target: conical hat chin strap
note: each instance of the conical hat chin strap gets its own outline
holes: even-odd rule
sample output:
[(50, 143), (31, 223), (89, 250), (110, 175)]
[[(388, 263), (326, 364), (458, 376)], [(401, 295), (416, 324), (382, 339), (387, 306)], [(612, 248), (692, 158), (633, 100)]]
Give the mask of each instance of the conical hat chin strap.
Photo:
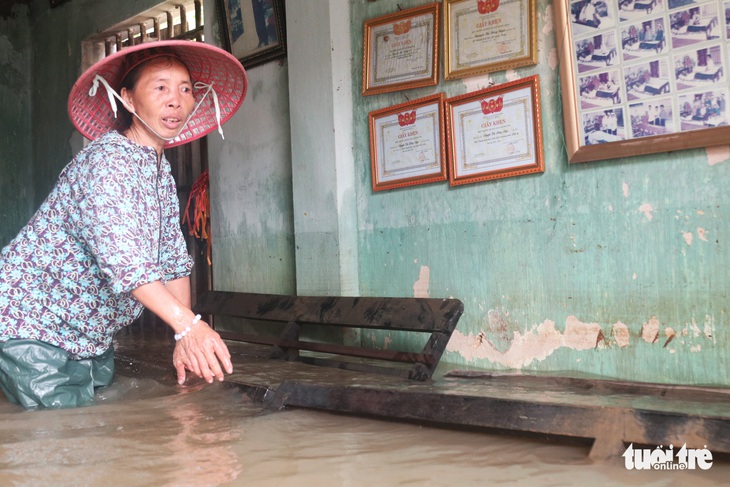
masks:
[(100, 83), (104, 85), (115, 119), (117, 115), (118, 108), (116, 102), (115, 97), (119, 100), (126, 109), (145, 125), (145, 127), (162, 140), (171, 141), (175, 140), (185, 128), (192, 117), (209, 94), (212, 93), (214, 107), (218, 131), (223, 139), (224, 139), (221, 123), (220, 108), (217, 94), (213, 87), (213, 84), (208, 84), (201, 82), (196, 82), (193, 87), (198, 90), (208, 89), (188, 117), (183, 125), (175, 136), (171, 137), (164, 137), (160, 135), (153, 129), (132, 109), (127, 104), (113, 88), (108, 83), (103, 77), (97, 74), (94, 78), (92, 85), (88, 93), (90, 97), (96, 96)]

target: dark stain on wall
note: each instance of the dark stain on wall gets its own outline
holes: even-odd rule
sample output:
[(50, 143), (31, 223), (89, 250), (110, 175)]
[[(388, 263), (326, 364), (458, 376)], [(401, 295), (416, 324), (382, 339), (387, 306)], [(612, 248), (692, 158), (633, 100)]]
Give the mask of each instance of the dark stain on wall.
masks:
[(26, 5), (30, 5), (30, 0), (0, 0), (0, 18), (13, 18), (13, 7), (19, 4)]

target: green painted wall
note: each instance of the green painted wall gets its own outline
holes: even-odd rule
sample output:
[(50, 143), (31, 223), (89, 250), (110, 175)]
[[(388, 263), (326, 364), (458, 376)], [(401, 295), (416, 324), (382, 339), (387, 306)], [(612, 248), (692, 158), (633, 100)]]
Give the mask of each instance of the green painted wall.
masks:
[[(363, 20), (428, 2), (424, 0), (350, 0), (348, 16), (343, 16), (335, 0), (306, 0), (329, 3), (329, 27), (348, 22), (350, 34), (351, 104), (329, 95), (336, 110), (311, 143), (334, 137), (351, 122), (352, 168), (342, 166), (341, 150), (334, 144), (325, 161), (291, 152), (292, 139), (301, 146), (301, 126), (291, 135), (289, 122), (320, 124), (302, 115), (303, 100), (290, 99), (288, 87), (307, 69), (319, 76), (334, 76), (343, 69), (340, 53), (327, 57), (319, 46), (318, 58), (332, 64), (296, 63), (294, 76), (286, 63), (271, 63), (250, 70), (251, 91), (239, 114), (225, 127), (226, 142), (209, 137), (214, 231), (214, 280), (216, 288), (277, 293), (355, 288), (360, 295), (459, 297), (467, 308), (444, 358), (444, 367), (472, 368), (600, 376), (656, 382), (730, 385), (728, 366), (728, 192), (730, 150), (726, 147), (573, 165), (566, 162), (551, 4), (545, 0), (538, 1), (539, 65), (487, 76), (439, 83), (438, 87), (366, 97), (360, 95)], [(546, 168), (545, 173), (451, 188), (445, 183), (375, 193), (371, 192), (367, 112), (440, 91), (450, 96), (533, 74), (540, 75)], [(0, 239), (12, 237), (45, 195), (78, 142), (66, 115), (66, 96), (79, 73), (81, 39), (154, 5), (152, 1), (73, 0), (51, 10), (46, 0), (32, 0), (13, 15), (0, 18), (0, 99), (7, 110), (1, 115), (0, 198), (4, 225)], [(335, 273), (308, 267), (302, 256), (317, 254), (312, 249), (323, 245), (356, 257), (356, 267), (339, 257)], [(322, 198), (308, 196), (323, 188), (293, 188), (293, 181), (318, 181), (312, 169), (338, 172), (325, 190), (336, 189), (335, 209), (319, 208)], [(401, 345), (401, 336), (367, 335), (363, 341), (383, 348)], [(342, 94), (339, 77), (327, 87)], [(297, 234), (294, 214), (306, 230)], [(31, 45), (25, 28), (36, 32)], [(316, 89), (317, 75), (306, 79)], [(324, 275), (338, 282), (319, 282)], [(348, 209), (355, 205), (355, 222)], [(318, 267), (329, 261), (319, 256)], [(334, 226), (326, 218), (339, 218)]]
[[(574, 165), (568, 164), (564, 144), (556, 44), (551, 2), (538, 0), (539, 65), (475, 78), (442, 82), (435, 88), (364, 97), (360, 93), (363, 20), (421, 4), (427, 1), (383, 0), (375, 2), (351, 1), (355, 113), (355, 153), (359, 164), (358, 207), (360, 290), (363, 295), (423, 295), (460, 298), (467, 307), (443, 359), (452, 367), (574, 374), (656, 382), (730, 385), (728, 304), (730, 192), (730, 152), (726, 146), (715, 150), (696, 150)], [(373, 193), (370, 181), (367, 112), (440, 91), (452, 96), (535, 74), (540, 76), (546, 169), (544, 173), (452, 188), (446, 183)], [(399, 337), (373, 334), (367, 341), (381, 347), (400, 345)]]
[(9, 242), (26, 222), (33, 212), (32, 166), (28, 163), (31, 152), (30, 132), (31, 102), (30, 86), (31, 82), (31, 46), (29, 26), (29, 5), (17, 4), (11, 8), (7, 6), (0, 8), (0, 108), (0, 207), (0, 248)]

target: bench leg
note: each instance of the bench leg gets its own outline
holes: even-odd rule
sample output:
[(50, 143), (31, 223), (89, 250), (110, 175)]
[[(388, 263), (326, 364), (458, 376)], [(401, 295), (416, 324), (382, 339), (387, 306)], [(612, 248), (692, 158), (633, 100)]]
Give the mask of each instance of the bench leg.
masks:
[[(282, 347), (278, 345), (274, 345), (269, 357), (270, 359), (287, 360), (297, 360), (299, 357), (299, 350), (290, 348)], [(281, 341), (296, 341), (299, 339), (300, 325), (295, 322), (288, 322), (280, 337)]]

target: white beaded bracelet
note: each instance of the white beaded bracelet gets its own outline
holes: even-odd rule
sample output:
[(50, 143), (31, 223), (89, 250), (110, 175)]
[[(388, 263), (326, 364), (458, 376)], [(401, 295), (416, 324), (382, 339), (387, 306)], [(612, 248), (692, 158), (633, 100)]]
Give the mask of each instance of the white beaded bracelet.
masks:
[(201, 315), (197, 314), (193, 319), (190, 325), (185, 329), (181, 332), (174, 335), (175, 340), (178, 341), (180, 340), (188, 334), (191, 330), (192, 326), (193, 326), (201, 319)]

